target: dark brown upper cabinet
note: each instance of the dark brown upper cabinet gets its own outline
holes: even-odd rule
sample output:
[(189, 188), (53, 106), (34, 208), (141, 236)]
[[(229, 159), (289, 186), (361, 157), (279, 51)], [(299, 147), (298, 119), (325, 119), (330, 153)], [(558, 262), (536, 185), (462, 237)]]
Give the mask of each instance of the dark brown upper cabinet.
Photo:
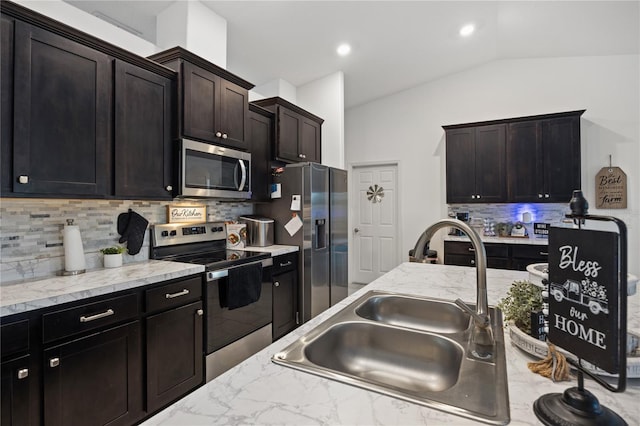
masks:
[(181, 121), (180, 132), (182, 136), (216, 144), (223, 145), (243, 150), (249, 150), (248, 123), (248, 90), (254, 87), (252, 84), (231, 73), (180, 47), (176, 47), (153, 55), (148, 58), (162, 64), (178, 72), (180, 76), (181, 94)]
[(501, 203), (506, 201), (507, 192), (506, 175), (506, 161), (505, 140), (506, 126), (502, 124), (482, 126), (446, 129), (446, 161), (447, 203)]
[(172, 123), (174, 110), (170, 104), (172, 100), (173, 80), (118, 60), (115, 65), (115, 162), (116, 166), (115, 181), (115, 195), (119, 198), (137, 198), (172, 199)]
[(274, 114), (273, 113), (253, 104), (249, 104), (249, 132), (251, 159), (252, 201), (270, 201), (271, 165), (271, 149), (274, 136), (273, 131)]
[(443, 126), (446, 134), (446, 169), (447, 203), (523, 203), (568, 202), (574, 189), (579, 189), (581, 184), (580, 131), (580, 117), (585, 110), (447, 126)]
[(17, 20), (15, 26), (13, 183), (13, 193), (103, 196), (108, 195), (111, 158), (109, 146), (111, 139), (112, 82), (111, 59), (108, 55), (48, 31)]
[(273, 97), (252, 102), (275, 113), (276, 117), (274, 152), (274, 159), (286, 162), (321, 162), (321, 127), (324, 120), (305, 110), (279, 97)]
[(2, 86), (2, 137), (1, 142), (2, 196), (61, 198), (171, 199), (172, 165), (171, 144), (175, 134), (175, 105), (176, 73), (150, 60), (140, 57), (12, 2), (2, 1), (2, 39), (1, 46)]
[(571, 198), (573, 190), (580, 189), (581, 183), (580, 120), (583, 110), (546, 116), (540, 119), (509, 123), (508, 128), (507, 154), (509, 191), (509, 199), (514, 202), (568, 202)]

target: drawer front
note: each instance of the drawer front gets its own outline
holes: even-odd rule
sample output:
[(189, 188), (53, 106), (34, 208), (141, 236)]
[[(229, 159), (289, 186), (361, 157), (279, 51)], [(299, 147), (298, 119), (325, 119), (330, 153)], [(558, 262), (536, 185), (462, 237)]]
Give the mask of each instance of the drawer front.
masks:
[(470, 266), (475, 266), (475, 259), (473, 256), (457, 254), (450, 254), (446, 253), (445, 256), (445, 265)]
[(445, 241), (444, 243), (445, 253), (449, 254), (464, 255), (469, 255), (473, 254), (472, 251), (472, 247), (471, 243), (465, 242), (461, 242)]
[(20, 352), (27, 352), (29, 348), (29, 322), (28, 318), (23, 320), (14, 322), (8, 324), (4, 324), (0, 327), (1, 349), (2, 357), (3, 357)]
[(184, 280), (170, 283), (145, 291), (146, 311), (151, 312), (173, 308), (198, 300), (202, 299), (202, 289), (203, 277), (200, 275)]
[(274, 257), (273, 261), (273, 265), (272, 274), (275, 275), (290, 271), (296, 269), (297, 265), (298, 253), (290, 253)]
[[(475, 250), (470, 242), (445, 241), (445, 253), (461, 255), (471, 255), (475, 256)], [(509, 248), (507, 244), (493, 243), (485, 243), (485, 252), (488, 257), (509, 257)]]
[(516, 258), (520, 258), (543, 259), (540, 261), (546, 261), (548, 256), (548, 245), (521, 245), (513, 244), (512, 247), (512, 257)]
[(129, 294), (103, 300), (49, 313), (43, 315), (43, 341), (46, 343), (62, 338), (74, 335), (124, 321), (129, 319), (133, 319), (139, 316), (139, 306), (137, 294)]

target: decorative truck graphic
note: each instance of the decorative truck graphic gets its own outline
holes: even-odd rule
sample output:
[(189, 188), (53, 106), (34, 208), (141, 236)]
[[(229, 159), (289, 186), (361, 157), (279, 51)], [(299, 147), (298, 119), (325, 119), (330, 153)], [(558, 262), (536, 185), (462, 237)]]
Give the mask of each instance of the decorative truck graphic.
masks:
[(597, 284), (595, 281), (590, 281), (588, 278), (579, 282), (568, 278), (563, 284), (559, 284), (552, 282), (550, 284), (550, 293), (558, 303), (565, 299), (580, 304), (589, 308), (590, 312), (595, 315), (601, 312), (605, 314), (609, 314), (607, 296), (605, 287)]

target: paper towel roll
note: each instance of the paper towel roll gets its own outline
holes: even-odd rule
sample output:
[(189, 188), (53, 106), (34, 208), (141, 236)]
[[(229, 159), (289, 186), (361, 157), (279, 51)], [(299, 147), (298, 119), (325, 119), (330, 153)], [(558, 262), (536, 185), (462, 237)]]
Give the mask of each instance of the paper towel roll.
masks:
[(73, 220), (68, 220), (68, 225), (65, 226), (63, 232), (63, 242), (65, 257), (65, 271), (70, 272), (75, 272), (84, 271), (86, 267), (85, 259), (80, 231), (78, 225), (72, 225)]

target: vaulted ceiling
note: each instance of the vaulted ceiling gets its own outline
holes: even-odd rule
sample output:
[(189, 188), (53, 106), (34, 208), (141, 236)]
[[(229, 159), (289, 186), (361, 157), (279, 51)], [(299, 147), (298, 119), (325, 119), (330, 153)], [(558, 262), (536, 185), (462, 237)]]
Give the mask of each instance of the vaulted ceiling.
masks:
[[(494, 60), (516, 58), (640, 54), (640, 2), (636, 1), (262, 1), (219, 1), (201, 0), (205, 5), (228, 21), (227, 69), (257, 85), (279, 78), (298, 86), (342, 70), (345, 78), (345, 107), (351, 107)], [(156, 35), (155, 17), (174, 1), (105, 1), (65, 0), (71, 4), (90, 13), (103, 15), (122, 23), (150, 42), (155, 43)], [(471, 37), (461, 38), (458, 33), (460, 26), (473, 22), (477, 29)], [(336, 56), (335, 49), (343, 41), (352, 45), (352, 53), (346, 57)]]

